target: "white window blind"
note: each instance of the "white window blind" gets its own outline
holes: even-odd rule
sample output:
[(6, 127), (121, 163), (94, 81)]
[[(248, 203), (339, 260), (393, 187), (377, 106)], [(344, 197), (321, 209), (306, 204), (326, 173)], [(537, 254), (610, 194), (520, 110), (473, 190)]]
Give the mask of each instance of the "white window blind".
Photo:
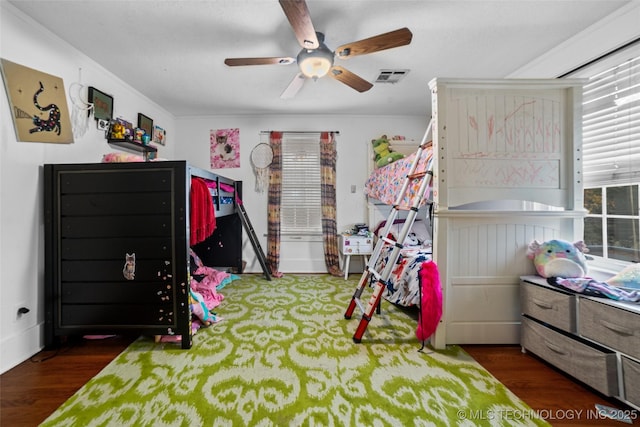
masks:
[(640, 55), (626, 59), (621, 59), (618, 65), (612, 66), (592, 76), (584, 86), (583, 109), (583, 170), (585, 186), (616, 184), (640, 180)]
[(320, 148), (320, 133), (310, 132), (283, 132), (282, 141), (282, 186), (280, 215), (281, 219), (281, 234), (290, 236), (321, 235), (322, 231)]

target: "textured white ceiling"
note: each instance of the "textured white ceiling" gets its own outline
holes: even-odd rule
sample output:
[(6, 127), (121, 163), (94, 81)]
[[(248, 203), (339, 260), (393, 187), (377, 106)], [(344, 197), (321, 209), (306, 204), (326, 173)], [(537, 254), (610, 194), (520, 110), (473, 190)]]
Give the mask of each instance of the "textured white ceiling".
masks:
[(308, 81), (294, 99), (281, 99), (280, 95), (297, 73), (297, 65), (272, 65), (230, 68), (222, 62), (228, 57), (297, 56), (300, 47), (277, 0), (183, 0), (171, 1), (125, 0), (14, 0), (12, 4), (178, 117), (226, 114), (288, 114), (423, 115), (430, 111), (429, 81), (435, 77), (502, 78), (626, 4), (623, 0), (502, 0), (492, 1), (470, 0), (306, 0), (316, 31), (325, 32), (327, 46), (332, 50), (340, 45), (406, 26), (414, 33), (412, 43), (407, 46), (336, 62), (372, 83), (381, 69), (398, 68), (412, 71), (398, 84), (376, 84), (368, 92), (360, 93), (330, 78)]

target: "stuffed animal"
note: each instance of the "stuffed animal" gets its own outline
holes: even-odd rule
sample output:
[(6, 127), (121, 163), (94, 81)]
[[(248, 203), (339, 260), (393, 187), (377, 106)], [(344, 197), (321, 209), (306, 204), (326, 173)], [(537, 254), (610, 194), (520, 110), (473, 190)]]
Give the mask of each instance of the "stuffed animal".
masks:
[(614, 286), (632, 289), (636, 289), (640, 290), (640, 264), (634, 263), (630, 264), (611, 278), (605, 281), (608, 284)]
[(126, 138), (125, 137), (125, 128), (122, 124), (118, 122), (114, 122), (111, 127), (110, 134), (110, 138), (118, 140)]
[(589, 251), (583, 241), (577, 241), (572, 243), (562, 240), (556, 240), (555, 239), (540, 243), (536, 239), (529, 244), (527, 251), (527, 257), (533, 260), (537, 273), (541, 276), (546, 278), (551, 277), (574, 278), (586, 277), (587, 271), (587, 264), (585, 254)]
[(406, 237), (404, 242), (403, 245), (406, 246), (419, 246), (421, 243), (417, 236), (415, 232), (410, 232)]
[(201, 294), (190, 289), (190, 305), (192, 314), (196, 316), (205, 326), (209, 326), (217, 321), (216, 316), (209, 311)]
[(404, 155), (397, 152), (393, 152), (390, 148), (390, 144), (388, 139), (386, 135), (382, 135), (379, 139), (372, 140), (372, 144), (375, 155), (374, 160), (377, 168), (385, 166), (391, 163), (404, 157)]

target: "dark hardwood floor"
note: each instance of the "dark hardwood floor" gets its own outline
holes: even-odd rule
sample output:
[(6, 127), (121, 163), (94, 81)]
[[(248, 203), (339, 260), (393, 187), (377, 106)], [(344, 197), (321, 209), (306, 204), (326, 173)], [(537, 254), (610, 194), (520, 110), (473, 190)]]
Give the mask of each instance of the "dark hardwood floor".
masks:
[(552, 425), (573, 426), (619, 426), (629, 425), (615, 420), (607, 419), (597, 414), (594, 404), (602, 404), (618, 409), (625, 414), (631, 413), (633, 425), (640, 425), (640, 411), (636, 411), (613, 398), (609, 398), (570, 377), (531, 353), (523, 353), (520, 346), (508, 345), (462, 345), (463, 349), (509, 389)]
[(0, 427), (21, 427), (36, 426), (43, 421), (90, 379), (98, 373), (133, 341), (136, 337), (117, 336), (113, 338), (98, 340), (70, 340), (55, 351), (44, 351), (39, 353), (0, 376)]
[[(36, 426), (41, 422), (124, 349), (135, 337), (119, 336), (101, 340), (75, 340), (65, 344), (57, 351), (45, 351), (40, 353), (0, 376), (0, 427)], [(630, 412), (630, 409), (614, 399), (609, 399), (581, 384), (574, 381), (559, 371), (529, 353), (523, 354), (519, 346), (465, 345), (464, 349), (508, 388), (553, 425), (574, 426), (599, 425), (604, 426), (622, 426), (628, 424), (595, 416), (595, 404), (600, 403)], [(512, 414), (513, 418), (528, 415)], [(640, 425), (640, 421), (634, 419), (634, 425)]]

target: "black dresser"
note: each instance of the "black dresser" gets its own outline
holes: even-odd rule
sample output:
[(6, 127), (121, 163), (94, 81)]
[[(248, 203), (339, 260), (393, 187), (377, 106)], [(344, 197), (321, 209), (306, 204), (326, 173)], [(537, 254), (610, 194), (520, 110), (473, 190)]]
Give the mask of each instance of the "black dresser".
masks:
[(191, 348), (191, 313), (189, 303), (190, 272), (189, 239), (190, 197), (191, 178), (198, 177), (212, 183), (211, 190), (218, 225), (214, 235), (198, 245), (201, 257), (211, 267), (222, 266), (241, 269), (242, 225), (236, 213), (235, 196), (241, 197), (241, 183), (191, 166), (185, 161), (163, 162), (74, 164), (48, 164), (44, 166), (45, 248), (45, 346), (55, 346), (61, 337), (71, 335), (131, 333), (154, 335), (180, 335), (182, 348)]

